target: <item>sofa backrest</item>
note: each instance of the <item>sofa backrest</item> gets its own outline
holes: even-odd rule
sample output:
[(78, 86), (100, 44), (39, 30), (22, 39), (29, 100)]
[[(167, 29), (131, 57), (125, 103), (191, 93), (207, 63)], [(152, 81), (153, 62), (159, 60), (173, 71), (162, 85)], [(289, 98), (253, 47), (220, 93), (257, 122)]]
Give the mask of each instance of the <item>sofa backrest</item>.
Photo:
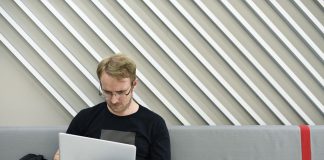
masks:
[[(169, 130), (171, 141), (172, 160), (209, 160), (213, 159), (228, 160), (302, 160), (301, 138), (299, 126), (169, 126)], [(29, 153), (39, 154), (44, 155), (46, 159), (51, 159), (58, 146), (58, 133), (66, 131), (66, 126), (59, 126), (55, 127), (0, 127), (0, 159), (9, 160), (16, 160)], [(322, 160), (324, 156), (324, 126), (310, 126), (310, 130), (311, 154), (312, 160)]]
[[(214, 159), (219, 160), (303, 160), (302, 157), (301, 134), (299, 126), (220, 126), (194, 126), (186, 127), (182, 126), (180, 127), (174, 127), (170, 128), (172, 156), (172, 160), (210, 160)], [(311, 160), (323, 160), (324, 154), (324, 126), (310, 126), (311, 136), (310, 135), (311, 149)]]
[(198, 160), (205, 159), (217, 159), (224, 160), (222, 159), (241, 160), (283, 160), (281, 159), (290, 160), (301, 160), (300, 147), (300, 138), (297, 127), (290, 127), (274, 126), (270, 127), (258, 126), (233, 127), (225, 126), (219, 126), (217, 127), (199, 127), (177, 128), (171, 131), (171, 135), (174, 142), (172, 146), (174, 149), (173, 154), (174, 160), (178, 160), (186, 156), (186, 159), (194, 159)]

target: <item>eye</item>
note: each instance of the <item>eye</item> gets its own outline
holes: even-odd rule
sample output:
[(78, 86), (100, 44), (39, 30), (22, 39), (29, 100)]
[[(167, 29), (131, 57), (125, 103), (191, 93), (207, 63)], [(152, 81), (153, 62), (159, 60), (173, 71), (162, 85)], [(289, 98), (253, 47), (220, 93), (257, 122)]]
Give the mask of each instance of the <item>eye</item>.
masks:
[(119, 96), (120, 95), (124, 94), (125, 91), (118, 91), (116, 92)]
[(102, 91), (105, 93), (103, 94), (111, 95), (113, 93), (109, 91), (104, 91), (106, 90)]

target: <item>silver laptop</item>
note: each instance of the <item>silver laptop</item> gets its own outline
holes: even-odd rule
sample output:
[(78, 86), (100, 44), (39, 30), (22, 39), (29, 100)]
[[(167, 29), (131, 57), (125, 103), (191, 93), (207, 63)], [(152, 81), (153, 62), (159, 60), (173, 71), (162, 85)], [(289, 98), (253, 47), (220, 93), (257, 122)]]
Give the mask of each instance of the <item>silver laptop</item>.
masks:
[(115, 142), (104, 140), (91, 138), (80, 136), (63, 133), (59, 133), (59, 141), (60, 159), (63, 160), (135, 160), (136, 156), (136, 147), (133, 145)]

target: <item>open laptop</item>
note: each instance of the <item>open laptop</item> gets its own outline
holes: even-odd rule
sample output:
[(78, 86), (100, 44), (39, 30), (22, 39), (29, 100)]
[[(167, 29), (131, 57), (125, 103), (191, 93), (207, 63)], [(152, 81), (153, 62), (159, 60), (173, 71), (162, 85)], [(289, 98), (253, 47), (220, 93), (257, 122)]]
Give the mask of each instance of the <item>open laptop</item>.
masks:
[(63, 133), (59, 133), (59, 141), (60, 159), (63, 160), (135, 160), (136, 156), (136, 147), (133, 145), (104, 140), (74, 135)]

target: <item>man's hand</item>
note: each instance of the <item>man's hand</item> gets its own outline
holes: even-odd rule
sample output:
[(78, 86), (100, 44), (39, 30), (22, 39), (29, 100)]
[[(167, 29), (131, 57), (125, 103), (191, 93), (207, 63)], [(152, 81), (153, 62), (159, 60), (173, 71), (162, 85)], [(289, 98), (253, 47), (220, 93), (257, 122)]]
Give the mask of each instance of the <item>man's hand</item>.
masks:
[(53, 158), (53, 160), (60, 160), (60, 156), (59, 151), (58, 149)]

